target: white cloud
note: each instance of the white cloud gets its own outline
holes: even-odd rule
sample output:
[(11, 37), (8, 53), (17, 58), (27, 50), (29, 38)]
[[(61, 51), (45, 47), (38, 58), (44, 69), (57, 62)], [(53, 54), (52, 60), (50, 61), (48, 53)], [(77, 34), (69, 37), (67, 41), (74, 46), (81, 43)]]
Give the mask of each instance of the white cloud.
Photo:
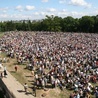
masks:
[(79, 12), (73, 11), (70, 13), (70, 17), (71, 16), (75, 18), (79, 18), (86, 15), (89, 15), (89, 13), (85, 12), (86, 13), (82, 12)]
[(30, 11), (31, 10), (35, 9), (35, 6), (33, 6), (27, 5), (26, 8), (26, 10)]
[(66, 13), (64, 12), (58, 12), (58, 14), (57, 15), (62, 17), (66, 17), (68, 15), (67, 11)]
[(73, 0), (69, 1), (69, 4), (77, 6), (82, 6), (87, 7), (91, 7), (91, 4), (88, 3), (84, 0)]
[(38, 12), (34, 12), (34, 15), (38, 15), (37, 16), (41, 14)]
[(60, 10), (62, 11), (50, 12), (45, 11), (30, 13), (31, 14), (26, 13), (26, 14), (21, 13), (17, 14), (0, 14), (0, 19), (5, 20), (22, 20), (26, 19), (24, 20), (29, 19), (33, 20), (37, 19), (41, 19), (45, 18), (46, 15), (52, 16), (51, 15), (63, 17), (63, 18), (68, 16), (79, 17), (80, 17), (86, 14), (87, 13), (84, 13), (80, 12), (82, 13), (76, 12), (71, 12), (64, 10)]
[(63, 17), (67, 15), (68, 13), (66, 9), (62, 9), (61, 11), (57, 11), (57, 16), (62, 16)]
[(57, 16), (66, 17), (68, 15), (68, 11), (66, 9), (62, 9), (62, 10), (57, 12)]
[(97, 8), (93, 11), (91, 11), (89, 15), (96, 15), (94, 16), (98, 15), (98, 9)]
[(16, 10), (21, 11), (23, 11), (23, 7), (20, 5), (19, 4), (16, 8)]
[(42, 2), (48, 2), (50, 0), (42, 0)]
[(7, 18), (9, 16), (6, 14), (0, 14), (0, 18)]
[(48, 11), (51, 12), (55, 12), (57, 10), (54, 8), (49, 8)]
[(97, 14), (98, 14), (98, 9), (94, 12)]
[[(19, 14), (12, 14), (14, 15), (9, 15), (9, 18), (13, 19), (14, 17), (14, 20), (21, 20), (32, 19), (32, 15)], [(20, 19), (20, 17), (21, 17), (21, 18)]]
[(66, 3), (66, 0), (60, 0), (59, 3), (62, 3), (60, 4)]
[(41, 15), (46, 15), (46, 12), (40, 12)]
[(5, 8), (0, 8), (0, 12), (2, 12), (6, 13), (7, 12), (9, 8), (7, 7)]
[(62, 12), (66, 12), (67, 10), (66, 9), (62, 9)]
[[(27, 10), (26, 7), (27, 6), (17, 6), (17, 10), (19, 10), (20, 12), (21, 8), (24, 12), (24, 13), (18, 13), (14, 14), (12, 13), (8, 14), (6, 13), (0, 14), (0, 19), (3, 20), (13, 20), (11, 19), (16, 20), (22, 20), (26, 19), (24, 20), (29, 19), (33, 20), (37, 19), (41, 19), (45, 18), (46, 15), (52, 16), (50, 15), (58, 16), (63, 18), (69, 16), (71, 16), (75, 18), (79, 18), (85, 15), (91, 15), (89, 16), (94, 15), (96, 15), (98, 13), (98, 9), (94, 9), (96, 10), (90, 12), (82, 11), (80, 12), (76, 10), (77, 11), (72, 10), (74, 11), (69, 11), (68, 9), (64, 9), (60, 10), (59, 9), (51, 8), (42, 9), (41, 11), (36, 9), (34, 12), (32, 11), (32, 13), (28, 11), (26, 13), (25, 11)], [(34, 8), (30, 7), (28, 10), (33, 10), (35, 8), (34, 6)], [(2, 10), (0, 7), (0, 12)]]

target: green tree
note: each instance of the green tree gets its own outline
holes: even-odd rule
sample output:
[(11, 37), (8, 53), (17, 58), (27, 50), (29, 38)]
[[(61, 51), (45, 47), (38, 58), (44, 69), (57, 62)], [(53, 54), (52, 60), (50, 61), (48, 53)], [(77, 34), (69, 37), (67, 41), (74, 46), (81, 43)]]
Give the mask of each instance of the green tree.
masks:
[(93, 17), (95, 22), (94, 25), (94, 30), (93, 31), (97, 33), (98, 33), (98, 15), (94, 16)]
[(85, 32), (93, 32), (94, 24), (94, 19), (90, 16), (82, 16), (84, 17), (80, 18), (80, 23), (81, 33), (82, 31)]
[(70, 16), (69, 16), (65, 18), (63, 18), (62, 23), (62, 31), (63, 31), (66, 32), (64, 31), (70, 32), (77, 31), (74, 29), (77, 29), (75, 26), (76, 23), (74, 18)]
[(17, 28), (15, 28), (15, 23), (12, 21), (7, 21), (6, 24), (6, 31), (13, 31)]

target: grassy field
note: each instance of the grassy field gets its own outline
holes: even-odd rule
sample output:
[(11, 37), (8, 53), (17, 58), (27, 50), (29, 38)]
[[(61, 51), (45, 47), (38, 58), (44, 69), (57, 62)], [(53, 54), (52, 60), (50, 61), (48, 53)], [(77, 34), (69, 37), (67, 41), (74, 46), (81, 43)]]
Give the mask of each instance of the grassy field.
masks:
[(5, 34), (3, 32), (0, 32), (0, 37), (1, 37)]

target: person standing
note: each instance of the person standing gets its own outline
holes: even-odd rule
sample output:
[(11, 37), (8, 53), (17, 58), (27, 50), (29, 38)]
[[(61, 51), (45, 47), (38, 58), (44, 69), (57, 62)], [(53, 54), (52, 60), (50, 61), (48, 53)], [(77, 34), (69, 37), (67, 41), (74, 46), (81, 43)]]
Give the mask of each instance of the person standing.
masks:
[(3, 67), (1, 63), (0, 64), (0, 77), (3, 78)]
[(36, 98), (36, 88), (37, 87), (33, 86), (33, 93)]
[(15, 67), (14, 67), (16, 72), (17, 72), (18, 66), (16, 64)]
[(98, 90), (96, 88), (95, 94), (95, 98), (98, 98)]
[(4, 77), (7, 77), (7, 73), (6, 66), (4, 66)]
[(24, 89), (27, 94), (27, 92), (28, 86), (26, 82), (24, 85)]

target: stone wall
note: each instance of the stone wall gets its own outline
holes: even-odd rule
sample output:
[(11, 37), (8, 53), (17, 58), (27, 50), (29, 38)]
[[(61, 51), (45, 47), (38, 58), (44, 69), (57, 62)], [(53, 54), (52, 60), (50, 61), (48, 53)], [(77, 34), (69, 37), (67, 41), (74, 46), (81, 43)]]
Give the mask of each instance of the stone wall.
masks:
[(11, 93), (3, 82), (1, 78), (0, 79), (0, 98), (15, 98), (13, 94)]

